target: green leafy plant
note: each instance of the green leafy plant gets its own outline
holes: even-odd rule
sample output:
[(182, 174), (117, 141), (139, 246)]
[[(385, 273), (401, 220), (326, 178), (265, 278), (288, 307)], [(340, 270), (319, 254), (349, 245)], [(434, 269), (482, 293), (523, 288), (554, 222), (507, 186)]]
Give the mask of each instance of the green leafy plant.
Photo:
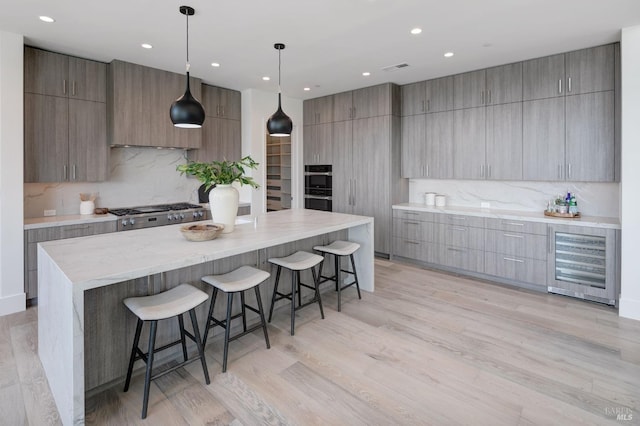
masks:
[(245, 176), (245, 168), (256, 169), (258, 165), (249, 155), (237, 162), (227, 161), (199, 162), (189, 161), (185, 164), (177, 165), (176, 170), (181, 172), (181, 175), (185, 174), (193, 176), (205, 185), (205, 190), (209, 190), (214, 184), (219, 185), (231, 184), (238, 181), (242, 185), (249, 185), (256, 189), (260, 186), (251, 177)]

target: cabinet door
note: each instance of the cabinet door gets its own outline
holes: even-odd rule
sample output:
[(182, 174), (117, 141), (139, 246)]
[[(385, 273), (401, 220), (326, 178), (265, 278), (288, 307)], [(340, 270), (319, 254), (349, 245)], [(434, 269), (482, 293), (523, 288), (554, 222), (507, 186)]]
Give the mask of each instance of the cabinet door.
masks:
[(402, 177), (409, 178), (427, 177), (425, 165), (427, 160), (425, 151), (426, 143), (426, 114), (420, 114), (418, 115), (404, 116), (401, 121), (402, 165)]
[(496, 180), (522, 180), (523, 143), (522, 138), (522, 103), (518, 102), (487, 107), (486, 130), (486, 178)]
[(241, 120), (241, 96), (240, 92), (233, 90), (222, 88), (218, 88), (220, 104), (220, 112), (218, 115), (223, 118), (234, 120)]
[(103, 63), (71, 57), (69, 59), (69, 79), (70, 83), (69, 96), (71, 98), (106, 103), (106, 73), (107, 65)]
[(486, 105), (494, 105), (514, 102), (518, 102), (522, 100), (522, 62), (486, 69), (486, 82), (487, 86), (486, 101)]
[(483, 179), (485, 176), (484, 170), (485, 166), (485, 107), (478, 107), (454, 111), (454, 175), (455, 179)]
[(315, 103), (315, 99), (309, 99), (303, 101), (303, 125), (306, 126), (316, 124), (316, 116)]
[(567, 168), (566, 179), (576, 181), (600, 181), (609, 182), (614, 181), (615, 172), (614, 151), (614, 91), (606, 91), (566, 97), (566, 158)]
[(25, 47), (24, 54), (24, 92), (63, 97), (67, 97), (69, 92), (68, 67), (68, 56), (33, 48)]
[(401, 86), (401, 100), (402, 98), (401, 113), (402, 116), (408, 116), (425, 113), (426, 111), (426, 86), (427, 82), (423, 81), (415, 83)]
[(353, 91), (353, 105), (354, 109), (353, 118), (365, 118), (381, 116), (390, 114), (391, 96), (391, 88), (390, 84), (383, 84)]
[(188, 151), (189, 160), (206, 162), (227, 160), (232, 161), (239, 161), (241, 158), (241, 125), (239, 120), (229, 120), (211, 116), (207, 116), (202, 128), (202, 146), (198, 149)]
[(353, 120), (353, 153), (352, 170), (355, 190), (353, 194), (354, 204), (353, 213), (361, 215), (374, 217), (374, 246), (376, 252), (385, 253), (390, 253), (391, 226), (391, 213), (390, 190), (391, 170), (390, 151), (391, 120), (390, 116)]
[(430, 178), (451, 179), (454, 175), (454, 152), (453, 121), (454, 111), (445, 111), (447, 112), (431, 113), (426, 115), (427, 119), (426, 126), (426, 161), (427, 163), (426, 176)]
[(69, 165), (70, 169), (69, 176), (69, 181), (82, 181), (91, 182), (104, 181), (108, 179), (108, 162), (109, 150), (106, 139), (106, 103), (79, 100), (75, 99), (69, 99)]
[(220, 92), (218, 87), (204, 84), (201, 89), (202, 95), (201, 101), (207, 117), (218, 117), (220, 114), (220, 105), (221, 101), (220, 96)]
[(329, 122), (325, 124), (321, 124), (306, 126), (304, 128), (304, 164), (332, 164), (333, 160), (332, 143), (332, 126)]
[(566, 94), (581, 94), (602, 91), (615, 90), (614, 67), (615, 61), (614, 48), (613, 44), (575, 51), (566, 54), (566, 65), (567, 89)]
[(531, 60), (523, 62), (523, 101), (564, 96), (565, 89), (563, 80), (565, 76), (565, 54), (560, 54)]
[(25, 182), (62, 182), (68, 179), (68, 99), (59, 97), (25, 93), (24, 98), (24, 176)]
[(353, 117), (353, 100), (352, 91), (334, 94), (333, 97), (333, 102), (334, 106), (333, 111), (333, 121), (337, 122), (340, 121), (351, 120)]
[(428, 113), (447, 111), (453, 110), (453, 99), (454, 95), (453, 84), (453, 76), (446, 77), (430, 80), (426, 82), (426, 98), (427, 102), (426, 109)]
[(353, 189), (352, 166), (352, 154), (353, 120), (336, 122), (332, 124), (333, 157), (332, 196), (333, 211), (343, 213), (353, 213), (352, 197)]
[(147, 87), (143, 73), (144, 67), (137, 65), (120, 61), (114, 61), (109, 64), (110, 83), (109, 104), (109, 143), (113, 145), (140, 145), (149, 138), (148, 133), (148, 124), (151, 117), (151, 105), (143, 103), (143, 98), (142, 94), (146, 92)]
[(485, 95), (486, 88), (485, 85), (486, 74), (485, 70), (479, 70), (466, 73), (460, 74), (454, 76), (454, 108), (457, 109), (477, 107), (481, 106), (486, 104)]
[(565, 118), (564, 114), (565, 104), (565, 99), (562, 97), (523, 102), (523, 180), (540, 180), (555, 181), (564, 179), (565, 137)]

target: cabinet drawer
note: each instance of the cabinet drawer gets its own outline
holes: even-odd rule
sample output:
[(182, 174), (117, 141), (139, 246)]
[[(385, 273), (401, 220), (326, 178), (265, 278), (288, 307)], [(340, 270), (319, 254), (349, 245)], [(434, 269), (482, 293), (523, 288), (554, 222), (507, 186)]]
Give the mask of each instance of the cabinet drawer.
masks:
[(542, 260), (546, 260), (547, 256), (547, 235), (538, 235), (515, 232), (487, 229), (485, 236), (485, 251), (514, 256)]
[(432, 262), (438, 264), (454, 268), (459, 269), (477, 272), (484, 272), (484, 256), (482, 250), (477, 250), (433, 244), (428, 248), (431, 249), (430, 257), (432, 257)]
[(440, 214), (438, 217), (437, 222), (442, 224), (446, 224), (466, 226), (481, 228), (484, 228), (485, 225), (483, 217), (479, 217), (462, 215)]
[(491, 229), (514, 232), (519, 232), (542, 235), (547, 235), (547, 223), (512, 220), (506, 219), (486, 218), (486, 228)]
[(542, 286), (546, 286), (546, 273), (547, 265), (546, 261), (506, 255), (495, 253), (485, 252), (485, 272), (486, 274), (508, 279), (525, 282)]
[(436, 224), (434, 241), (440, 244), (454, 247), (481, 250), (484, 248), (484, 229), (460, 225)]
[(395, 218), (413, 220), (421, 221), (434, 222), (435, 220), (435, 215), (434, 213), (418, 211), (402, 210), (393, 210), (393, 217)]
[(412, 240), (394, 237), (393, 240), (393, 255), (421, 261), (426, 261), (424, 254), (425, 244), (421, 242)]
[(33, 242), (31, 243), (27, 243), (27, 257), (25, 260), (27, 266), (27, 270), (37, 270), (37, 243)]
[(393, 218), (393, 236), (395, 237), (417, 241), (434, 241), (434, 228), (435, 224), (431, 222), (423, 222), (416, 220)]
[(276, 210), (280, 210), (282, 207), (281, 203), (279, 200), (275, 200), (267, 199), (267, 201), (266, 205), (267, 209)]

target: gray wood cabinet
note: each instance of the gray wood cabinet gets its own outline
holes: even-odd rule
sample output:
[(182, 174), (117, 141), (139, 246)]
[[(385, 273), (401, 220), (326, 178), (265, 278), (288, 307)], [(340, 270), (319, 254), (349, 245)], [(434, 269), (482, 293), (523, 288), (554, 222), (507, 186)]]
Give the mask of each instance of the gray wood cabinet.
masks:
[[(108, 74), (108, 140), (111, 145), (120, 145), (166, 147), (192, 149), (200, 148), (202, 140), (202, 129), (188, 129), (176, 128), (172, 125), (169, 115), (169, 109), (172, 103), (184, 93), (186, 85), (186, 76), (116, 60), (109, 63)], [(190, 78), (191, 93), (198, 99), (202, 100), (200, 79)]]
[(322, 123), (324, 124), (308, 125), (304, 125), (304, 151), (303, 156), (305, 165), (310, 164), (333, 164), (333, 158), (332, 123)]
[(304, 125), (321, 124), (331, 123), (333, 120), (334, 96), (330, 95), (328, 96), (305, 100), (303, 104), (303, 115)]
[(80, 237), (105, 233), (116, 232), (118, 222), (114, 221), (97, 222), (81, 224), (56, 226), (45, 228), (41, 228), (24, 231), (24, 249), (25, 291), (27, 299), (32, 299), (37, 297), (38, 286), (37, 273), (37, 244), (41, 242)]
[(352, 200), (353, 183), (352, 178), (353, 157), (352, 150), (353, 128), (353, 121), (348, 121), (339, 121), (332, 124), (333, 158), (332, 162), (333, 166), (332, 171), (332, 199), (333, 211), (345, 213), (353, 213)]
[(522, 62), (515, 63), (486, 69), (486, 82), (485, 105), (496, 105), (500, 104), (518, 102), (522, 101)]
[(241, 120), (241, 93), (237, 91), (219, 87), (203, 84), (201, 88), (202, 94), (202, 103), (206, 116), (222, 118), (233, 120)]
[(486, 84), (486, 72), (484, 69), (456, 75), (453, 77), (454, 85), (454, 109), (460, 109), (484, 106), (486, 102), (485, 98)]
[(239, 161), (241, 158), (241, 122), (237, 120), (232, 120), (215, 117), (207, 116), (202, 128), (202, 144), (200, 148), (188, 151), (188, 158), (193, 161), (203, 162), (220, 161), (226, 160), (233, 161)]
[(426, 112), (426, 81), (422, 81), (401, 86), (401, 96), (402, 100), (401, 113), (402, 116), (409, 116), (418, 114), (422, 114)]
[(454, 111), (447, 111), (445, 112), (430, 113), (426, 115), (426, 177), (430, 178), (449, 179), (453, 178), (454, 174)]
[(428, 159), (426, 154), (427, 148), (426, 134), (427, 124), (427, 114), (402, 116), (401, 120), (402, 165), (402, 177), (411, 178), (427, 177), (426, 164)]
[(523, 102), (523, 180), (564, 180), (564, 158), (565, 122), (564, 117), (565, 99), (561, 97)]
[(402, 115), (405, 116), (426, 113), (440, 112), (453, 110), (453, 76), (449, 76), (406, 85), (401, 87), (402, 107)]
[(487, 106), (486, 111), (486, 155), (485, 178), (495, 180), (522, 180), (523, 176), (522, 167), (523, 158), (522, 129), (522, 102)]
[(76, 58), (32, 48), (25, 47), (25, 67), (24, 178), (25, 182), (104, 181), (108, 176), (108, 146), (106, 142), (106, 64)]
[(615, 89), (615, 46), (612, 44), (601, 46), (570, 52), (566, 54), (567, 95), (572, 95), (604, 91), (611, 91)]
[(478, 108), (470, 108), (454, 111), (454, 178), (459, 179), (485, 179), (485, 130), (486, 110), (483, 106)]
[(523, 62), (523, 101), (533, 100), (564, 96), (563, 83), (565, 75), (565, 54), (559, 54), (531, 60)]
[(400, 105), (400, 96), (392, 96), (392, 86), (389, 82), (385, 84), (359, 89), (352, 91), (340, 93), (333, 95), (333, 122), (388, 115), (394, 113), (399, 115)]

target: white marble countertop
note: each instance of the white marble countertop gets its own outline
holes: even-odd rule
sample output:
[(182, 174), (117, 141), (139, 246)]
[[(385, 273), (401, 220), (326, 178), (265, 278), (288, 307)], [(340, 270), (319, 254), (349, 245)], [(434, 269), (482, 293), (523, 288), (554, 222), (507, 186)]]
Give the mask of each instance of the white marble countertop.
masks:
[(373, 219), (369, 217), (302, 209), (290, 209), (255, 216), (247, 223), (238, 224), (233, 232), (220, 235), (216, 240), (200, 242), (188, 242), (180, 233), (181, 224), (105, 234), (39, 243), (73, 285), (85, 290), (206, 262), (331, 232), (371, 223)]
[(557, 223), (572, 225), (616, 229), (621, 229), (619, 218), (590, 216), (583, 216), (573, 219), (549, 217), (544, 215), (543, 211), (538, 212), (516, 211), (493, 209), (486, 209), (467, 207), (448, 206), (444, 207), (435, 207), (417, 203), (404, 203), (391, 206), (393, 209), (404, 210), (421, 211), (435, 213), (458, 214), (463, 215), (503, 219), (531, 221), (547, 223)]

